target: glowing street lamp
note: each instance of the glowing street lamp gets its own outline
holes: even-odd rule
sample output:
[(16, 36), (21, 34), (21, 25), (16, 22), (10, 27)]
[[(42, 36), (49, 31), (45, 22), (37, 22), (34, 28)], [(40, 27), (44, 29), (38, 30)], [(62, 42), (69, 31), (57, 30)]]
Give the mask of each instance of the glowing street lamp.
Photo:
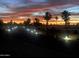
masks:
[(40, 33), (36, 32), (34, 33), (37, 35)]
[(32, 31), (31, 29), (31, 33), (34, 33), (33, 29)]
[(63, 39), (66, 41), (64, 42), (68, 42), (72, 40), (72, 38), (68, 36), (65, 36)]
[(42, 35), (42, 33), (35, 29), (31, 28), (26, 28), (26, 31), (33, 36), (39, 36), (41, 33)]
[(66, 33), (67, 32), (59, 34), (58, 33), (58, 38), (61, 38), (59, 39), (67, 45), (71, 45), (70, 44), (75, 42), (78, 38), (78, 35), (74, 34)]
[(62, 41), (63, 41), (68, 45), (78, 39), (78, 36), (76, 35), (64, 35), (66, 36), (61, 36)]
[(11, 32), (11, 29), (6, 30), (9, 32)]
[(6, 29), (7, 32), (11, 32), (11, 29)]
[(29, 27), (28, 29), (27, 27), (26, 31), (30, 31)]

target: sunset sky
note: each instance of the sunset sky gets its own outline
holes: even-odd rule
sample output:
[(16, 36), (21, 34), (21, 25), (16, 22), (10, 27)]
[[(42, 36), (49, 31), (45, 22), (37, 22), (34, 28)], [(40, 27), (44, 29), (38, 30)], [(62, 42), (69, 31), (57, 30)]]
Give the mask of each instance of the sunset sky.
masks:
[[(12, 20), (15, 20), (20, 23), (21, 22), (25, 21), (23, 20), (25, 19), (16, 19), (17, 16), (40, 16), (44, 16), (46, 11), (50, 12), (52, 15), (53, 16), (57, 15), (59, 16), (59, 20), (62, 20), (60, 16), (59, 15), (60, 15), (62, 11), (66, 10), (70, 12), (71, 14), (71, 20), (76, 20), (74, 21), (70, 21), (72, 22), (76, 22), (74, 23), (78, 22), (79, 24), (79, 21), (75, 21), (78, 20), (79, 20), (79, 0), (0, 0), (0, 17), (14, 17), (12, 16), (16, 17)], [(6, 22), (11, 20), (11, 18), (3, 18)], [(54, 21), (53, 17), (51, 21), (50, 22), (49, 20), (50, 24), (53, 19)], [(42, 18), (41, 20), (41, 22), (43, 22), (42, 19), (43, 20)], [(32, 17), (30, 18), (34, 19)], [(46, 22), (44, 21), (44, 22), (44, 23)]]
[(43, 16), (44, 14), (43, 15), (44, 11), (48, 11), (52, 13), (53, 14), (58, 14), (64, 10), (68, 10), (70, 12), (74, 14), (78, 14), (79, 12), (79, 0), (0, 0), (0, 15), (4, 16), (7, 15), (7, 16), (10, 15), (35, 15), (32, 13), (34, 13), (42, 12)]

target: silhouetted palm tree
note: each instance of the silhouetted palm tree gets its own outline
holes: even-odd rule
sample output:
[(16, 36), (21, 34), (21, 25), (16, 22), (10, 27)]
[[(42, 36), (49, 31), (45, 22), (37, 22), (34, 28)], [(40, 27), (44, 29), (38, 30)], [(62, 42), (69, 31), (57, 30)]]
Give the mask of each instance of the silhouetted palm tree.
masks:
[(65, 25), (68, 25), (70, 23), (68, 21), (70, 20), (70, 16), (69, 18), (70, 14), (69, 12), (65, 10), (65, 11), (62, 12), (62, 17), (64, 20), (65, 21)]
[(57, 24), (58, 16), (55, 17), (56, 21), (56, 25)]
[(10, 23), (12, 26), (13, 21), (11, 19)]
[(35, 23), (39, 23), (39, 19), (37, 18), (35, 18)]
[(25, 25), (29, 25), (31, 21), (31, 19), (29, 18), (25, 21), (24, 22)]
[(35, 26), (39, 26), (40, 24), (40, 22), (38, 18), (33, 19), (35, 20), (34, 24)]
[(46, 25), (48, 26), (48, 22), (52, 17), (52, 15), (48, 12), (46, 12), (45, 15), (45, 17), (44, 17), (46, 21)]

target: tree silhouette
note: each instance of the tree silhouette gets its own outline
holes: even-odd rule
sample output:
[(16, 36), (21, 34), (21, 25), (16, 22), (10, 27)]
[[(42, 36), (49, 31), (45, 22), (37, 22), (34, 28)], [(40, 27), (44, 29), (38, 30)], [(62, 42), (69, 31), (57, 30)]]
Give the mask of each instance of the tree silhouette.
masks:
[(61, 15), (65, 22), (65, 25), (68, 25), (69, 24), (70, 16), (69, 18), (70, 14), (69, 12), (65, 10), (65, 12), (64, 10), (61, 14), (63, 15)]
[(39, 19), (37, 18), (33, 19), (35, 20), (34, 25), (39, 26), (40, 24)]
[(12, 19), (10, 22), (10, 25), (14, 24), (13, 23)]
[(24, 25), (29, 25), (31, 21), (31, 19), (29, 17), (25, 22), (24, 20)]
[(56, 25), (57, 24), (58, 16), (55, 17), (56, 21)]
[(39, 19), (37, 18), (35, 18), (35, 23), (39, 24), (37, 23), (39, 23)]
[(2, 37), (4, 32), (3, 27), (3, 22), (1, 18), (0, 19), (0, 34), (1, 38), (0, 36), (1, 40), (3, 37)]
[(48, 26), (48, 22), (52, 17), (52, 15), (48, 12), (46, 12), (45, 15), (45, 17), (44, 17), (46, 21), (46, 25)]
[(0, 21), (0, 31), (3, 27), (3, 22), (1, 18)]
[(58, 20), (58, 17), (56, 15), (55, 19)]

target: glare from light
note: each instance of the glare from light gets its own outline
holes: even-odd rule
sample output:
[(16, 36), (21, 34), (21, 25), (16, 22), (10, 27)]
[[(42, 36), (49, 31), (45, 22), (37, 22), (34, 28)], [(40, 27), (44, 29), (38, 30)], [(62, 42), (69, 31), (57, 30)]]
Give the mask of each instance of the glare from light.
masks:
[(5, 29), (7, 32), (11, 32), (17, 29), (18, 27), (19, 26), (15, 26), (11, 27), (9, 26)]
[(29, 27), (28, 29), (27, 27), (26, 31), (30, 31)]
[(37, 34), (38, 34), (38, 32), (34, 33)]
[[(64, 32), (63, 34), (60, 34), (59, 38), (61, 39), (62, 41), (64, 41), (66, 44), (70, 44), (72, 42), (76, 41), (78, 39), (78, 36), (74, 34), (65, 34)], [(64, 34), (64, 35), (63, 35)]]
[(36, 29), (32, 30), (35, 32), (36, 32)]
[(34, 36), (39, 36), (37, 35), (41, 34), (41, 32), (35, 29), (31, 28), (27, 28), (26, 31), (28, 31), (28, 33)]
[(40, 33), (36, 32), (35, 31), (35, 35), (38, 35)]
[(11, 29), (7, 29), (8, 32), (11, 32)]
[(32, 31), (31, 29), (31, 33), (34, 33), (33, 29)]
[(14, 29), (17, 29), (18, 27), (19, 26), (15, 26)]
[(71, 40), (72, 40), (72, 38), (68, 36), (66, 36), (62, 39), (66, 40), (64, 41), (67, 42)]
[(16, 26), (11, 28), (13, 30), (15, 30), (19, 27)]
[(11, 29), (14, 30), (16, 28), (12, 27)]

